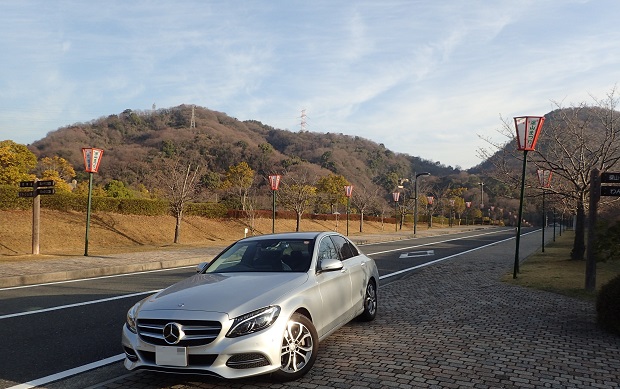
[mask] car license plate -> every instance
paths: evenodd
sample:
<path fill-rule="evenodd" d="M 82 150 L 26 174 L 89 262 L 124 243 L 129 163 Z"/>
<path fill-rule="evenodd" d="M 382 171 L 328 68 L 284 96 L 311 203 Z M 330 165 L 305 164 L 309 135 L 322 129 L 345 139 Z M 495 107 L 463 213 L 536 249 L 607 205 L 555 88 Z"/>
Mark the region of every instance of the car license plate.
<path fill-rule="evenodd" d="M 183 347 L 167 346 L 156 346 L 156 365 L 177 366 L 183 367 L 187 366 L 187 348 Z"/>

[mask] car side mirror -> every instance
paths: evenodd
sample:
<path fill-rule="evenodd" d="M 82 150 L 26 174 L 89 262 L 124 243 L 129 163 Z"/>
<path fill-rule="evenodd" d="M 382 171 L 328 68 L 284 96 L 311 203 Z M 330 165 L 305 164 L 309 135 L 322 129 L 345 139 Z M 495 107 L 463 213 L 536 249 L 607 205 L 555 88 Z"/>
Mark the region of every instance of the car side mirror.
<path fill-rule="evenodd" d="M 340 270 L 344 267 L 343 263 L 339 260 L 334 258 L 325 258 L 327 259 L 322 259 L 320 262 L 320 271 L 335 271 Z"/>
<path fill-rule="evenodd" d="M 196 267 L 196 271 L 197 273 L 201 273 L 207 266 L 210 263 L 206 262 L 200 262 Z"/>

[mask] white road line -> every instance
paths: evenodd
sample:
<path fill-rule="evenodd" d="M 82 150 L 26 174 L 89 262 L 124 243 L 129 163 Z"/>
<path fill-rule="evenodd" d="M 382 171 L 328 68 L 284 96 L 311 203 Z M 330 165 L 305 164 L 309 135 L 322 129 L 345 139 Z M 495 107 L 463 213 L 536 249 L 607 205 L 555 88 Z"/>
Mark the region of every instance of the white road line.
<path fill-rule="evenodd" d="M 474 235 L 470 235 L 465 237 L 454 238 L 441 241 L 432 242 L 411 246 L 377 252 L 371 253 L 364 253 L 368 256 L 398 251 L 408 250 L 411 249 L 421 247 L 443 243 L 460 240 L 467 238 L 475 237 L 493 234 L 504 232 L 505 231 L 495 231 L 491 232 L 488 232 Z M 364 245 L 364 247 L 366 246 L 368 245 Z M 385 243 L 387 242 L 382 242 Z"/>
<path fill-rule="evenodd" d="M 466 254 L 488 247 L 511 240 L 515 239 L 515 237 L 512 237 L 502 240 L 494 242 L 475 248 L 435 260 L 419 265 L 415 266 L 392 273 L 387 274 L 380 276 L 380 280 L 388 278 L 405 273 L 443 261 L 465 254 Z M 532 231 L 521 235 L 527 235 L 537 231 Z M 400 251 L 398 250 L 391 250 L 394 251 Z"/>
<path fill-rule="evenodd" d="M 152 294 L 160 291 L 161 289 L 155 290 L 124 295 L 118 296 L 102 299 L 89 301 L 66 305 L 58 306 L 37 310 L 22 312 L 0 316 L 0 320 L 10 318 L 25 316 L 35 314 L 48 312 L 70 308 L 100 303 L 128 298 L 138 296 Z"/>
<path fill-rule="evenodd" d="M 124 360 L 125 354 L 120 354 L 102 360 L 74 368 L 31 381 L 13 386 L 6 389 L 26 389 L 33 388 L 47 384 L 51 382 L 59 380 L 91 370 Z"/>

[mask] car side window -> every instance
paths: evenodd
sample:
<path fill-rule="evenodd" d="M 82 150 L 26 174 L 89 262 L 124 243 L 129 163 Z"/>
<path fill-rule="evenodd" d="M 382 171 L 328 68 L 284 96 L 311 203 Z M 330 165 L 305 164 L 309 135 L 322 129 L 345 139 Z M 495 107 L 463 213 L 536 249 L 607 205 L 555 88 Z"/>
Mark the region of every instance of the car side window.
<path fill-rule="evenodd" d="M 351 250 L 349 243 L 344 237 L 338 236 L 330 236 L 333 241 L 339 254 L 340 259 L 344 261 L 345 260 L 354 256 L 352 251 Z"/>
<path fill-rule="evenodd" d="M 319 245 L 318 257 L 319 263 L 324 259 L 334 258 L 339 260 L 339 256 L 336 247 L 330 238 L 328 237 L 322 239 Z"/>

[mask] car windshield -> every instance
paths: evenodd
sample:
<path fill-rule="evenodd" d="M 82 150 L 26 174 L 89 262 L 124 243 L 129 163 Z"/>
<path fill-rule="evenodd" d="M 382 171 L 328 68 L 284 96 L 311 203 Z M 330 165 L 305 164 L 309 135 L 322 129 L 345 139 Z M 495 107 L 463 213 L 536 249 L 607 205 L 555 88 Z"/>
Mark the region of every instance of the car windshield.
<path fill-rule="evenodd" d="M 262 240 L 250 240 L 237 242 L 222 253 L 205 269 L 205 273 L 248 272 L 307 272 L 310 266 L 314 241 L 307 239 L 264 239 Z"/>

